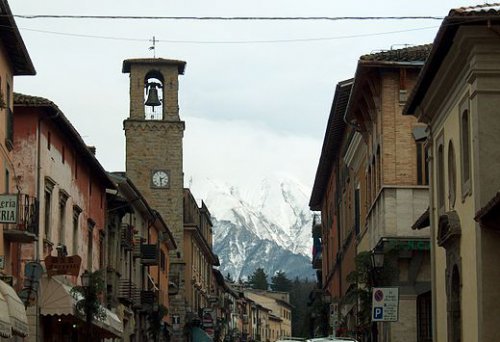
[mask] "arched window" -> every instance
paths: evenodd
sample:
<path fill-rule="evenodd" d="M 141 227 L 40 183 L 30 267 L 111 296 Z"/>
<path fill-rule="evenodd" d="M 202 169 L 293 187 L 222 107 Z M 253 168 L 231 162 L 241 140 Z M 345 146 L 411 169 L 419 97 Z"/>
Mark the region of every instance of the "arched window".
<path fill-rule="evenodd" d="M 470 119 L 469 102 L 466 98 L 462 103 L 460 107 L 460 128 L 461 164 L 462 196 L 465 196 L 470 193 L 471 187 L 470 177 L 471 169 L 471 161 L 470 163 L 471 155 L 471 149 L 470 145 L 471 141 L 470 128 Z"/>
<path fill-rule="evenodd" d="M 158 71 L 152 71 L 147 73 L 144 80 L 144 94 L 145 116 L 145 120 L 163 120 L 163 89 L 164 91 L 163 82 L 163 76 Z"/>
<path fill-rule="evenodd" d="M 376 159 L 376 164 L 377 182 L 377 189 L 380 189 L 382 186 L 382 180 L 381 159 L 380 146 L 377 146 Z"/>
<path fill-rule="evenodd" d="M 439 214 L 444 212 L 445 197 L 444 176 L 444 147 L 442 142 L 438 145 L 437 156 L 437 163 L 436 167 L 437 179 L 437 200 Z"/>
<path fill-rule="evenodd" d="M 448 148 L 448 193 L 449 203 L 450 209 L 454 208 L 456 199 L 456 167 L 455 154 L 453 144 L 451 140 L 450 140 Z"/>

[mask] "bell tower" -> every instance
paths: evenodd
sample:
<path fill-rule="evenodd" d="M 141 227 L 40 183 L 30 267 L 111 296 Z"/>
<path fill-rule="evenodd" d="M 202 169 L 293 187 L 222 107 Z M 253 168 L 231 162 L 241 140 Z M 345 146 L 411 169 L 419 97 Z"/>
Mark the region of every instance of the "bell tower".
<path fill-rule="evenodd" d="M 147 58 L 143 59 L 128 59 L 123 62 L 123 73 L 130 73 L 130 115 L 124 122 L 124 128 L 126 140 L 126 173 L 146 199 L 150 206 L 158 211 L 165 220 L 173 235 L 178 249 L 170 253 L 170 281 L 175 283 L 178 287 L 178 293 L 169 297 L 169 314 L 179 320 L 177 327 L 182 332 L 186 312 L 184 278 L 183 223 L 183 149 L 182 143 L 185 124 L 180 119 L 178 101 L 178 76 L 183 74 L 186 63 L 182 61 L 158 58 Z"/>

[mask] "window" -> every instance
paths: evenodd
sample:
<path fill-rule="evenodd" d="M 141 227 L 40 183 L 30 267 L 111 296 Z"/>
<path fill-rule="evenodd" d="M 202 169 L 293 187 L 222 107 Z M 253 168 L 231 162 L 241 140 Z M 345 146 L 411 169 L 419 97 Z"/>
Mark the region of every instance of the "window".
<path fill-rule="evenodd" d="M 372 159 L 372 167 L 371 180 L 372 186 L 371 184 L 372 190 L 372 201 L 374 200 L 377 195 L 377 192 L 378 188 L 376 183 L 377 177 L 376 173 L 377 171 L 375 163 L 375 156 L 373 156 Z"/>
<path fill-rule="evenodd" d="M 5 192 L 9 193 L 10 191 L 10 173 L 8 169 L 5 169 Z"/>
<path fill-rule="evenodd" d="M 445 195 L 444 182 L 444 155 L 443 136 L 439 138 L 438 137 L 437 154 L 437 162 L 436 166 L 437 182 L 437 201 L 439 214 L 444 213 Z"/>
<path fill-rule="evenodd" d="M 73 219 L 72 223 L 73 227 L 73 246 L 72 251 L 73 255 L 78 255 L 79 237 L 80 233 L 79 228 L 79 218 L 80 214 L 82 211 L 82 209 L 75 205 L 74 207 L 73 205 Z"/>
<path fill-rule="evenodd" d="M 13 113 L 11 107 L 11 96 L 10 92 L 11 92 L 10 84 L 8 82 L 7 85 L 7 89 L 5 106 L 6 110 L 6 123 L 5 121 L 6 129 L 6 134 L 5 141 L 7 149 L 10 151 L 13 149 L 13 133 L 14 135 L 13 120 L 14 122 Z"/>
<path fill-rule="evenodd" d="M 61 189 L 59 192 L 59 227 L 58 238 L 58 242 L 63 245 L 65 244 L 65 221 L 66 203 L 68 199 L 69 195 Z"/>
<path fill-rule="evenodd" d="M 50 150 L 51 148 L 51 134 L 50 130 L 47 134 L 47 149 Z"/>
<path fill-rule="evenodd" d="M 372 195 L 371 182 L 371 167 L 368 167 L 367 177 L 366 178 L 367 196 L 367 207 L 369 208 L 371 204 Z"/>
<path fill-rule="evenodd" d="M 62 164 L 65 164 L 65 148 L 63 145 L 62 150 Z"/>
<path fill-rule="evenodd" d="M 52 194 L 55 184 L 55 182 L 48 178 L 45 179 L 44 203 L 44 239 L 50 242 L 52 237 L 51 226 Z"/>
<path fill-rule="evenodd" d="M 355 233 L 357 236 L 360 232 L 360 187 L 359 183 L 356 187 L 354 195 L 354 217 Z"/>
<path fill-rule="evenodd" d="M 464 197 L 470 193 L 471 189 L 470 175 L 471 171 L 470 160 L 470 151 L 471 153 L 470 142 L 471 139 L 470 134 L 470 121 L 469 104 L 468 97 L 461 102 L 460 108 L 460 132 L 461 156 L 462 190 L 462 196 Z"/>
<path fill-rule="evenodd" d="M 432 341 L 432 309 L 431 292 L 429 291 L 417 296 L 417 342 L 428 342 Z"/>
<path fill-rule="evenodd" d="M 88 219 L 87 232 L 88 241 L 87 242 L 87 270 L 92 271 L 93 250 L 93 231 L 95 226 L 95 222 L 91 219 Z"/>
<path fill-rule="evenodd" d="M 376 160 L 376 165 L 377 189 L 380 189 L 382 186 L 381 167 L 381 159 L 380 146 L 377 147 Z"/>
<path fill-rule="evenodd" d="M 102 269 L 103 269 L 106 263 L 105 260 L 105 235 L 104 231 L 100 230 L 99 233 L 99 268 Z"/>
<path fill-rule="evenodd" d="M 456 169 L 455 154 L 453 146 L 451 139 L 448 148 L 448 189 L 449 207 L 454 209 L 456 197 Z"/>
<path fill-rule="evenodd" d="M 416 141 L 417 163 L 417 185 L 429 185 L 429 176 L 427 167 L 428 151 L 425 145 L 425 140 Z"/>

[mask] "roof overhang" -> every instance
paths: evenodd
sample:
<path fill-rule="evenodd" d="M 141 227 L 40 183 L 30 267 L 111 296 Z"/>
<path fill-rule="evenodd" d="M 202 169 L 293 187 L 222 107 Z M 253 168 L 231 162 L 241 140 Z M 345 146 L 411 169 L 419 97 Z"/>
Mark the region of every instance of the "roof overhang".
<path fill-rule="evenodd" d="M 488 203 L 479 210 L 477 212 L 474 218 L 483 228 L 488 228 L 498 230 L 500 230 L 500 190 L 488 201 Z"/>
<path fill-rule="evenodd" d="M 309 204 L 311 210 L 321 211 L 321 205 L 328 183 L 334 161 L 338 150 L 340 146 L 339 142 L 345 130 L 346 125 L 344 121 L 344 115 L 353 80 L 349 79 L 341 82 L 337 84 L 324 138 L 322 149 Z"/>
<path fill-rule="evenodd" d="M 407 101 L 403 109 L 403 115 L 415 115 L 417 108 L 423 100 L 440 67 L 454 42 L 454 38 L 458 30 L 462 26 L 476 26 L 480 25 L 487 26 L 496 25 L 500 24 L 500 16 L 498 11 L 482 11 L 469 14 L 456 10 L 452 10 L 449 15 L 445 17 L 434 40 L 433 46 L 426 62 L 420 74 L 416 84 Z"/>
<path fill-rule="evenodd" d="M 25 75 L 35 75 L 36 72 L 32 62 L 17 26 L 7 1 L 3 0 L 0 0 L 0 34 L 3 46 L 11 62 L 14 76 Z"/>
<path fill-rule="evenodd" d="M 172 65 L 177 67 L 179 74 L 184 74 L 186 63 L 185 61 L 171 59 L 157 58 L 137 58 L 135 59 L 128 59 L 123 61 L 122 72 L 125 73 L 129 73 L 131 69 L 131 66 L 135 64 L 140 65 L 152 65 L 150 66 L 159 65 L 157 66 L 164 65 Z"/>

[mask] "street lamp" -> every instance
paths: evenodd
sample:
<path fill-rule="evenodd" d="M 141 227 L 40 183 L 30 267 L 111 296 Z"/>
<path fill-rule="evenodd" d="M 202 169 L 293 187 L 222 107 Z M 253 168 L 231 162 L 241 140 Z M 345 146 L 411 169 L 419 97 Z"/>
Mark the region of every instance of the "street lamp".
<path fill-rule="evenodd" d="M 374 249 L 372 252 L 371 256 L 372 260 L 372 267 L 375 269 L 380 269 L 383 267 L 384 261 L 384 251 L 381 249 Z"/>
<path fill-rule="evenodd" d="M 90 285 L 90 279 L 91 275 L 89 271 L 88 273 L 88 270 L 86 270 L 82 273 L 81 278 L 82 288 L 83 286 L 86 290 Z"/>
<path fill-rule="evenodd" d="M 379 248 L 375 248 L 371 254 L 371 263 L 372 269 L 370 273 L 372 274 L 372 287 L 379 286 L 379 279 L 378 274 L 383 267 L 384 261 L 384 253 L 383 249 Z M 374 342 L 378 342 L 378 328 L 377 323 L 372 321 L 372 330 L 371 332 L 372 336 L 371 340 Z"/>
<path fill-rule="evenodd" d="M 86 321 L 87 329 L 87 333 L 90 338 L 92 338 L 92 331 L 91 333 L 92 325 L 92 313 L 93 315 L 90 305 L 90 285 L 91 273 L 86 270 L 82 273 L 81 277 L 81 281 L 83 289 L 84 287 L 85 297 L 85 303 L 84 308 L 85 306 Z"/>

